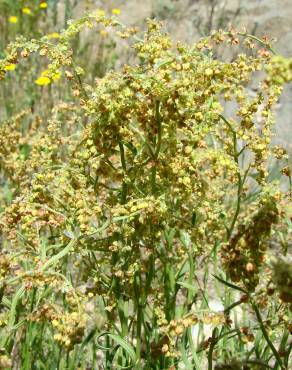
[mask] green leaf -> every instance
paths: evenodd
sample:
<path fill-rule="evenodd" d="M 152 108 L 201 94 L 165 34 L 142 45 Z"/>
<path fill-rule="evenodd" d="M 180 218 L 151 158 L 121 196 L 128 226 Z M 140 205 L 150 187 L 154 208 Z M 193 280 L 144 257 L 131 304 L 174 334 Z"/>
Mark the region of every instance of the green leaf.
<path fill-rule="evenodd" d="M 190 236 L 185 231 L 181 230 L 180 233 L 180 239 L 183 244 L 185 248 L 189 248 L 189 247 L 191 244 Z"/>
<path fill-rule="evenodd" d="M 188 358 L 187 352 L 186 352 L 184 347 L 182 343 L 179 345 L 179 349 L 180 351 L 182 356 L 182 360 L 185 366 L 185 370 L 193 370 L 193 367 L 191 363 Z"/>
<path fill-rule="evenodd" d="M 94 336 L 96 332 L 96 328 L 95 328 L 91 330 L 87 336 L 83 341 L 81 345 L 80 350 L 83 350 L 85 346 L 89 343 Z"/>
<path fill-rule="evenodd" d="M 154 69 L 158 69 L 164 66 L 171 64 L 173 61 L 173 59 L 168 59 L 170 60 L 163 60 L 158 62 L 154 65 Z"/>
<path fill-rule="evenodd" d="M 193 329 L 189 328 L 187 329 L 187 333 L 189 344 L 192 354 L 193 361 L 195 365 L 195 370 L 201 370 L 200 361 L 196 352 L 193 340 L 192 334 L 192 330 Z"/>
<path fill-rule="evenodd" d="M 11 305 L 9 318 L 8 325 L 11 329 L 12 328 L 16 318 L 16 312 L 17 306 L 21 298 L 25 292 L 25 287 L 23 286 L 21 287 L 20 287 L 14 296 Z"/>
<path fill-rule="evenodd" d="M 193 212 L 192 217 L 192 221 L 191 219 L 192 226 L 196 226 L 195 225 L 196 222 L 197 216 L 196 212 Z"/>
<path fill-rule="evenodd" d="M 113 334 L 109 332 L 103 332 L 105 333 L 101 333 L 97 338 L 97 341 L 103 336 L 107 336 L 117 343 L 117 345 L 123 349 L 128 355 L 130 358 L 132 363 L 131 367 L 135 366 L 137 359 L 136 354 L 132 346 L 122 338 L 115 334 Z M 101 349 L 105 350 L 109 350 L 111 348 L 106 348 L 101 346 L 97 343 L 98 347 Z"/>
<path fill-rule="evenodd" d="M 188 283 L 183 282 L 179 281 L 178 283 L 177 281 L 177 284 L 182 286 L 188 289 L 189 290 L 196 292 L 197 290 L 194 286 Z"/>
<path fill-rule="evenodd" d="M 242 292 L 246 294 L 248 294 L 248 292 L 241 288 L 229 282 L 228 282 L 221 278 L 217 276 L 212 274 L 216 279 L 225 285 L 231 288 Z"/>
<path fill-rule="evenodd" d="M 75 245 L 78 239 L 72 239 L 63 250 L 62 250 L 57 254 L 55 255 L 50 259 L 42 266 L 41 271 L 45 271 L 46 269 L 52 265 L 54 265 L 62 258 L 68 254 Z"/>

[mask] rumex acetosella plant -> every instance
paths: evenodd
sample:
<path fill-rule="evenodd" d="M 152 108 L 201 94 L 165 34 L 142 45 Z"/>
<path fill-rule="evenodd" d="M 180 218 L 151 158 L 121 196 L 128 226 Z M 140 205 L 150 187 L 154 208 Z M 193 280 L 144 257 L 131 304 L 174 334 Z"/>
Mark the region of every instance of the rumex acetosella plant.
<path fill-rule="evenodd" d="M 286 151 L 271 144 L 275 119 L 273 109 L 279 98 L 284 83 L 291 81 L 292 61 L 275 55 L 268 41 L 234 30 L 213 32 L 211 36 L 193 45 L 174 43 L 157 22 L 149 20 L 143 37 L 138 36 L 137 30 L 124 27 L 115 17 L 109 18 L 99 13 L 91 13 L 74 22 L 54 41 L 45 37 L 28 41 L 22 38 L 8 46 L 5 58 L 0 61 L 0 77 L 5 81 L 8 65 L 29 63 L 31 53 L 48 61 L 47 78 L 51 79 L 61 69 L 72 89 L 71 101 L 56 101 L 49 116 L 29 110 L 21 112 L 2 123 L 0 152 L 2 189 L 1 206 L 0 303 L 0 367 L 28 369 L 226 369 L 288 369 L 291 346 L 291 263 L 289 256 L 291 241 L 291 177 Z M 94 27 L 112 27 L 121 39 L 127 39 L 133 50 L 133 64 L 111 72 L 89 84 L 85 72 L 75 64 L 71 44 L 82 29 Z M 246 47 L 245 53 L 240 53 L 231 61 L 219 60 L 213 51 L 220 45 L 236 48 L 240 42 Z M 215 296 L 223 303 L 222 310 L 212 309 L 210 299 Z M 277 160 L 277 180 L 271 177 L 268 167 Z M 233 107 L 228 115 L 224 108 L 228 103 Z M 250 82 L 258 84 L 251 95 Z"/>

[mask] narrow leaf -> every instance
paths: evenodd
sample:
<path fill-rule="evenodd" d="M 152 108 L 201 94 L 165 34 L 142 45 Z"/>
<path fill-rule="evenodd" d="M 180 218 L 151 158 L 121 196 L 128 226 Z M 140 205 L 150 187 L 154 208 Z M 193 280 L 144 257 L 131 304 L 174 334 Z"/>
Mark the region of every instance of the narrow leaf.
<path fill-rule="evenodd" d="M 217 276 L 212 274 L 216 279 L 225 285 L 231 288 L 242 292 L 246 294 L 249 293 L 240 287 L 238 287 L 238 286 L 226 281 L 226 280 L 223 279 Z"/>

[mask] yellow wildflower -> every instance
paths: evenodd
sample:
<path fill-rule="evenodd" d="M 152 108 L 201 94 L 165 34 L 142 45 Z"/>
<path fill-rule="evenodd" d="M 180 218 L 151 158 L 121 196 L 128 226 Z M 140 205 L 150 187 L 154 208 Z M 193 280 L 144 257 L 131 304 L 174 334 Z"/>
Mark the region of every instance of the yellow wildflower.
<path fill-rule="evenodd" d="M 11 71 L 15 70 L 16 66 L 15 64 L 11 64 L 7 65 L 4 67 L 5 71 Z"/>
<path fill-rule="evenodd" d="M 115 15 L 119 15 L 121 12 L 122 11 L 118 8 L 114 8 L 113 10 L 112 8 L 112 14 Z"/>
<path fill-rule="evenodd" d="M 41 77 L 42 76 L 48 77 L 49 72 L 47 69 L 45 70 L 41 73 Z"/>
<path fill-rule="evenodd" d="M 42 72 L 41 76 L 46 77 L 48 77 L 53 81 L 60 79 L 61 75 L 59 71 L 57 71 L 53 74 L 48 71 L 50 70 L 46 70 Z"/>
<path fill-rule="evenodd" d="M 31 15 L 32 13 L 30 8 L 26 7 L 22 8 L 23 15 L 24 14 Z"/>
<path fill-rule="evenodd" d="M 10 16 L 9 18 L 9 22 L 15 24 L 18 22 L 18 17 L 14 16 Z"/>
<path fill-rule="evenodd" d="M 49 70 L 44 70 L 41 74 L 41 76 L 34 82 L 37 84 L 43 86 L 45 86 L 51 83 L 60 79 L 61 75 L 59 71 L 56 71 L 56 72 L 52 74 Z"/>
<path fill-rule="evenodd" d="M 41 2 L 39 6 L 41 9 L 46 9 L 48 5 L 47 4 L 46 2 Z"/>
<path fill-rule="evenodd" d="M 51 83 L 51 79 L 50 78 L 45 76 L 42 76 L 40 77 L 36 80 L 35 81 L 36 84 L 40 86 L 45 86 Z"/>

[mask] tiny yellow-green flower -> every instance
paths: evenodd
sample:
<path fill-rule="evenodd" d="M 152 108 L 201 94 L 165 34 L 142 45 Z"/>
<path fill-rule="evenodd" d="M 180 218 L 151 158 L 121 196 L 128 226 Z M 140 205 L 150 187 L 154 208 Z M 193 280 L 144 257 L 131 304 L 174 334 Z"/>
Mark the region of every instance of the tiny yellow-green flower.
<path fill-rule="evenodd" d="M 213 70 L 211 68 L 207 68 L 205 71 L 205 75 L 208 76 L 212 76 L 213 74 Z"/>

